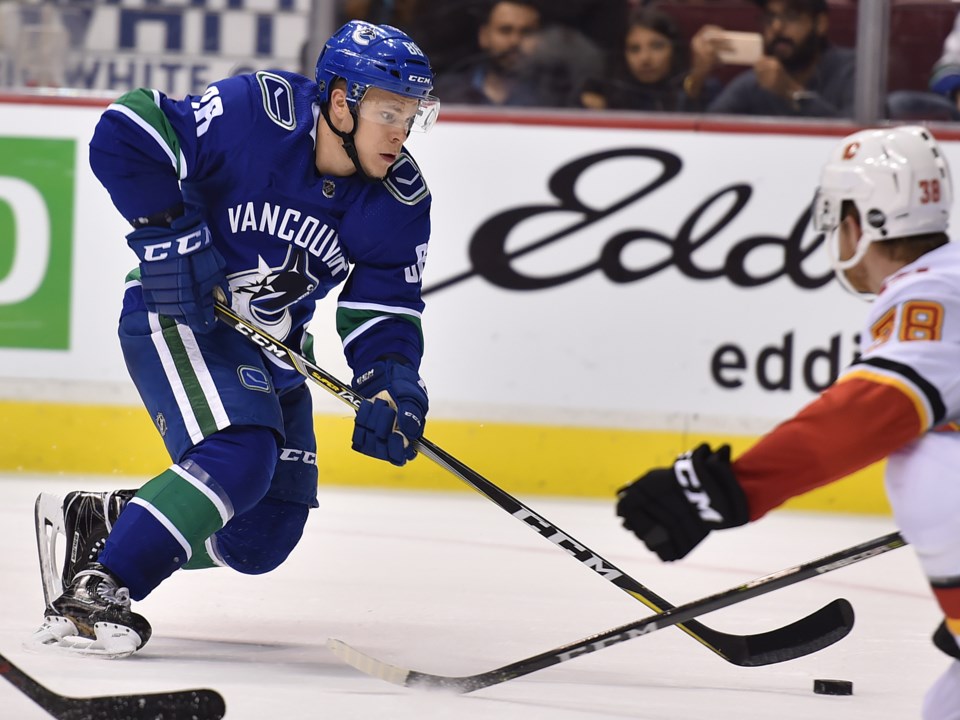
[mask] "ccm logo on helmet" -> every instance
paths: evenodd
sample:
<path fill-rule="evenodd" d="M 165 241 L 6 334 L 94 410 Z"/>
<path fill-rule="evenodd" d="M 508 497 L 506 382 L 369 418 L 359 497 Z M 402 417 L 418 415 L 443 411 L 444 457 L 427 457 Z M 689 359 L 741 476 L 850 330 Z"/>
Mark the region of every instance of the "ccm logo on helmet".
<path fill-rule="evenodd" d="M 416 75 L 410 75 L 407 79 L 411 82 L 425 84 L 430 84 L 432 80 L 428 77 Z"/>

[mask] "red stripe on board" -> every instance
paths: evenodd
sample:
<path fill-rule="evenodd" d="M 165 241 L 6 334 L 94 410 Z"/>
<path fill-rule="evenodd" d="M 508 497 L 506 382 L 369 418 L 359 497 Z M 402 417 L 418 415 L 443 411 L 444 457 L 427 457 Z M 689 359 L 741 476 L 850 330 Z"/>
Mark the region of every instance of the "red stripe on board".
<path fill-rule="evenodd" d="M 738 134 L 843 137 L 864 127 L 839 121 L 797 120 L 787 121 L 771 118 L 741 119 L 730 116 L 637 114 L 612 111 L 607 112 L 599 111 L 539 110 L 491 108 L 477 109 L 466 106 L 442 109 L 440 123 L 489 124 L 601 129 L 652 130 Z M 114 97 L 82 97 L 56 94 L 0 93 L 0 103 L 106 108 Z M 960 130 L 943 124 L 931 123 L 931 127 L 939 140 L 950 141 L 960 140 Z"/>
<path fill-rule="evenodd" d="M 57 95 L 0 93 L 0 103 L 32 105 L 51 105 L 81 107 L 100 107 L 105 108 L 113 101 L 114 97 L 84 97 Z"/>

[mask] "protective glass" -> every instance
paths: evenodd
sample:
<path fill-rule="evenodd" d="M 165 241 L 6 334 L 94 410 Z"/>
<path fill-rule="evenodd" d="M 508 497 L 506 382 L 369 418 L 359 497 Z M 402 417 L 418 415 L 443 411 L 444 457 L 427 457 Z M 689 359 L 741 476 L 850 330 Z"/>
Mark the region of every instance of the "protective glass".
<path fill-rule="evenodd" d="M 372 122 L 397 128 L 408 134 L 412 131 L 427 132 L 435 123 L 439 114 L 440 102 L 436 97 L 430 96 L 422 99 L 407 97 L 387 92 L 371 93 L 370 87 L 358 103 L 358 116 Z"/>
<path fill-rule="evenodd" d="M 764 26 L 770 26 L 779 21 L 782 24 L 793 24 L 798 23 L 810 16 L 798 11 L 792 10 L 787 10 L 782 13 L 765 12 L 761 15 Z"/>

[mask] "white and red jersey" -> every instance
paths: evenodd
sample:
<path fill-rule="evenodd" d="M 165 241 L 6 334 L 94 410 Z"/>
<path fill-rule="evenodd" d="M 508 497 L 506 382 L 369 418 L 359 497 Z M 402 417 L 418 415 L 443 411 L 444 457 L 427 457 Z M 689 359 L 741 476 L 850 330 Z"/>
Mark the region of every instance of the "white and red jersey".
<path fill-rule="evenodd" d="M 945 586 L 960 584 L 960 431 L 960 347 L 960 243 L 950 243 L 926 254 L 887 279 L 872 307 L 861 340 L 861 356 L 841 374 L 837 382 L 792 418 L 778 426 L 733 464 L 747 497 L 753 520 L 790 498 L 836 480 L 887 457 L 887 492 L 902 531 L 914 547 L 949 618 L 960 618 L 960 586 L 941 593 L 937 588 L 941 579 Z"/>

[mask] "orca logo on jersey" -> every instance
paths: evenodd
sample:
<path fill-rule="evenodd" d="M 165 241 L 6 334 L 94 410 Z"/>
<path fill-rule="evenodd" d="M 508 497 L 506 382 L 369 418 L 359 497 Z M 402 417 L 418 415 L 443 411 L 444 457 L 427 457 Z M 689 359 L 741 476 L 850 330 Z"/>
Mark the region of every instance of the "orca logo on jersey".
<path fill-rule="evenodd" d="M 321 285 L 319 278 L 311 271 L 307 253 L 290 247 L 284 261 L 280 266 L 272 267 L 260 256 L 257 269 L 232 274 L 228 277 L 236 311 L 251 318 L 272 335 L 282 340 L 286 338 L 293 326 L 289 308 L 316 291 Z"/>
<path fill-rule="evenodd" d="M 718 237 L 746 206 L 754 191 L 750 184 L 738 183 L 723 187 L 699 203 L 680 224 L 674 235 L 646 227 L 622 227 L 609 230 L 613 217 L 619 213 L 629 214 L 631 224 L 637 218 L 656 218 L 660 213 L 638 204 L 680 175 L 682 159 L 667 150 L 630 147 L 597 152 L 572 160 L 555 171 L 546 184 L 556 202 L 508 208 L 483 222 L 474 232 L 467 250 L 472 268 L 423 289 L 423 296 L 449 287 L 478 275 L 499 288 L 524 291 L 550 289 L 599 271 L 615 284 L 633 283 L 673 268 L 694 281 L 724 278 L 738 287 L 758 287 L 787 276 L 800 289 L 817 289 L 833 279 L 832 269 L 820 275 L 807 273 L 803 264 L 825 241 L 823 233 L 804 244 L 811 208 L 806 206 L 787 236 L 753 235 L 728 243 L 725 256 L 699 251 Z M 525 258 L 524 267 L 533 267 L 529 256 L 559 242 L 594 242 L 603 241 L 596 257 L 559 271 L 550 263 L 552 271 L 527 274 L 518 267 L 518 259 Z M 605 164 L 646 161 L 632 177 L 642 178 L 635 187 L 590 186 L 590 177 L 602 177 L 599 168 Z M 557 228 L 521 243 L 516 237 L 537 223 Z M 609 198 L 604 204 L 596 198 Z"/>

